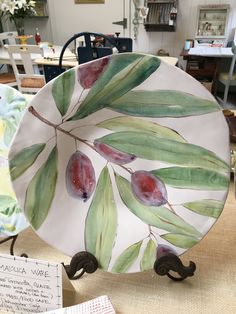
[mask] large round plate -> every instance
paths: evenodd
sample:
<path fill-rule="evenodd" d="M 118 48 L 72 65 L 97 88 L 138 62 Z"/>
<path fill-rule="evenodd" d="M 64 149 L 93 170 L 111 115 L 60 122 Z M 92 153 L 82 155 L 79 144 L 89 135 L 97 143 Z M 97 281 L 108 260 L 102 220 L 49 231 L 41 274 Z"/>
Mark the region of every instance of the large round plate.
<path fill-rule="evenodd" d="M 47 84 L 34 98 L 24 116 L 10 153 L 13 183 L 18 199 L 31 225 L 42 238 L 50 244 L 70 255 L 86 250 L 95 255 L 102 269 L 116 273 L 141 271 L 152 268 L 157 253 L 170 250 L 179 255 L 198 243 L 209 230 L 221 213 L 227 195 L 229 180 L 229 154 L 228 131 L 225 120 L 218 105 L 211 94 L 198 82 L 178 68 L 159 61 L 155 56 L 134 53 L 114 55 L 73 68 Z"/>
<path fill-rule="evenodd" d="M 20 92 L 7 85 L 0 84 L 0 179 L 0 236 L 10 236 L 15 235 L 26 228 L 29 225 L 25 218 L 25 216 L 19 206 L 14 192 L 11 183 L 8 164 L 8 157 L 7 159 L 10 144 L 23 113 L 23 111 L 27 104 L 26 100 Z"/>

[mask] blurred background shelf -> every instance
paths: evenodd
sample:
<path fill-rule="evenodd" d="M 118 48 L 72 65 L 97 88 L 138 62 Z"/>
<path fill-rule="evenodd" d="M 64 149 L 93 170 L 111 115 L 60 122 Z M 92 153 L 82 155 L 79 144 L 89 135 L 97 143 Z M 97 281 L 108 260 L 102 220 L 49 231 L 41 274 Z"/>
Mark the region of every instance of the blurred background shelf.
<path fill-rule="evenodd" d="M 159 0 L 155 1 L 151 0 L 152 1 L 147 1 L 148 10 L 148 14 L 146 19 L 144 22 L 144 26 L 146 31 L 154 31 L 173 32 L 176 30 L 177 10 L 177 0 Z"/>

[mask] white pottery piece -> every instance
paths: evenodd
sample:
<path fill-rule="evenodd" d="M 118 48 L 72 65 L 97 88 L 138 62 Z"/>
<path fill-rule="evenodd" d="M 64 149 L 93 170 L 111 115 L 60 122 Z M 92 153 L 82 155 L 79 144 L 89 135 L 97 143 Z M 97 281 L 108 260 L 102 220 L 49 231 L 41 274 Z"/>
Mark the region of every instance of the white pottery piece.
<path fill-rule="evenodd" d="M 10 158 L 13 165 L 17 164 L 13 178 L 13 185 L 19 202 L 28 220 L 39 236 L 52 245 L 69 255 L 86 250 L 96 256 L 100 268 L 114 273 L 135 272 L 151 269 L 158 251 L 165 250 L 181 254 L 200 241 L 213 225 L 222 211 L 228 190 L 229 178 L 229 153 L 228 130 L 225 119 L 218 105 L 211 94 L 198 82 L 178 68 L 159 61 L 155 56 L 133 53 L 112 55 L 71 69 L 50 82 L 34 97 L 25 113 L 10 152 Z"/>

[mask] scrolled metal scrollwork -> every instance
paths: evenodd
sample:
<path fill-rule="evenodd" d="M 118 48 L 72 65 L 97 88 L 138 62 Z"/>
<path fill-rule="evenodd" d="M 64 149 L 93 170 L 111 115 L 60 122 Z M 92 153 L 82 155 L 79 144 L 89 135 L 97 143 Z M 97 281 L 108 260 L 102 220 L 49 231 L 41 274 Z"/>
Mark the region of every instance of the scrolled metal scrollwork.
<path fill-rule="evenodd" d="M 91 253 L 84 251 L 78 253 L 73 256 L 69 265 L 64 265 L 64 263 L 62 263 L 68 276 L 71 280 L 75 280 L 81 277 L 85 272 L 88 273 L 92 273 L 96 271 L 98 267 L 98 262 L 96 258 Z M 75 275 L 79 270 L 80 272 L 79 274 L 75 276 Z"/>
<path fill-rule="evenodd" d="M 179 257 L 174 254 L 170 253 L 166 254 L 164 254 L 155 261 L 154 265 L 154 269 L 157 274 L 161 276 L 167 275 L 168 277 L 174 281 L 181 281 L 189 277 L 193 276 L 196 269 L 196 265 L 194 262 L 190 261 L 189 266 L 184 266 L 182 262 Z M 170 274 L 170 270 L 179 274 L 179 277 L 176 277 Z"/>
<path fill-rule="evenodd" d="M 14 249 L 16 241 L 18 237 L 18 233 L 17 235 L 7 237 L 1 240 L 0 241 L 0 245 L 6 242 L 11 241 L 10 247 L 9 252 L 10 250 L 10 255 L 14 256 L 15 255 L 14 253 Z M 22 257 L 26 257 L 27 259 L 28 255 L 25 253 L 23 253 L 19 256 Z"/>

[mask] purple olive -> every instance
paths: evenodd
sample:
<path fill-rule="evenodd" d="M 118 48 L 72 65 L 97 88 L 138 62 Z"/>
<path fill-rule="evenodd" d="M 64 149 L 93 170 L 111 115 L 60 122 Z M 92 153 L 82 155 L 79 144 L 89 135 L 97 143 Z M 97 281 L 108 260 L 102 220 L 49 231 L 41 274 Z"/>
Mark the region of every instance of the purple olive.
<path fill-rule="evenodd" d="M 95 172 L 92 164 L 89 158 L 82 152 L 76 151 L 70 158 L 66 170 L 66 185 L 68 194 L 75 198 L 82 199 L 80 200 L 86 201 L 89 199 L 95 188 L 96 182 L 95 176 Z"/>
<path fill-rule="evenodd" d="M 174 249 L 167 245 L 162 244 L 158 244 L 156 255 L 156 257 L 157 259 L 166 254 L 171 253 L 175 255 L 178 255 L 176 251 Z"/>
<path fill-rule="evenodd" d="M 104 70 L 108 63 L 109 59 L 108 56 L 107 58 L 99 59 L 90 63 L 88 63 L 81 65 L 78 69 L 78 80 L 81 85 L 84 89 L 88 89 L 92 87 L 92 85 L 93 85 Z"/>
<path fill-rule="evenodd" d="M 133 193 L 138 200 L 145 205 L 150 206 L 160 206 L 167 203 L 167 191 L 163 182 L 158 178 L 149 172 L 147 171 L 141 170 L 143 171 L 138 171 L 134 172 L 131 176 L 131 185 Z"/>
<path fill-rule="evenodd" d="M 108 145 L 95 140 L 94 142 L 94 146 L 95 146 L 97 152 L 107 160 L 116 164 L 123 165 L 131 162 L 136 158 L 135 155 L 122 152 Z"/>

